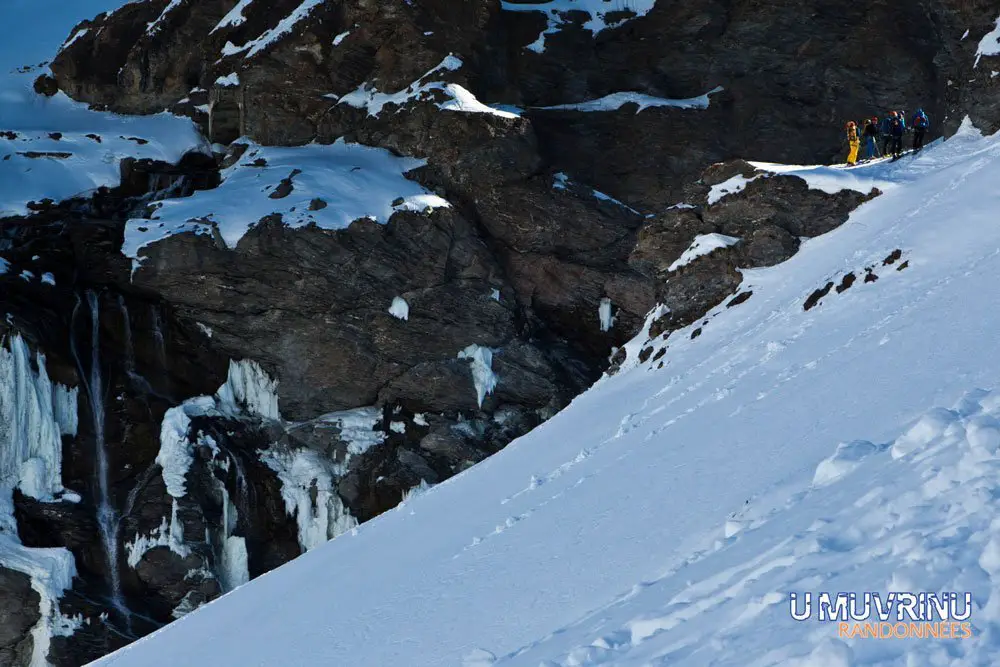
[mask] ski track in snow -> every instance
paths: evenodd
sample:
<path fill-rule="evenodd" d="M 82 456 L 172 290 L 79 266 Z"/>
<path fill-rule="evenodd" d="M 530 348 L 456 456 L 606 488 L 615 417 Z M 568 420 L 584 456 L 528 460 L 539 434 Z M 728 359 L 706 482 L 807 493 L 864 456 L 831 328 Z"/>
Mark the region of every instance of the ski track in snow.
<path fill-rule="evenodd" d="M 954 138 L 901 161 L 864 167 L 885 194 L 862 206 L 842 228 L 804 243 L 797 255 L 778 267 L 745 271 L 742 289 L 754 291 L 748 302 L 730 309 L 722 305 L 695 324 L 651 345 L 669 345 L 662 370 L 634 359 L 644 340 L 629 343 L 630 357 L 618 375 L 603 379 L 560 414 L 474 468 L 408 500 L 403 511 L 391 511 L 110 657 L 100 665 L 173 666 L 210 656 L 218 666 L 280 659 L 283 664 L 459 665 L 468 660 L 507 666 L 643 665 L 753 667 L 986 667 L 1000 658 L 1000 520 L 993 520 L 1000 509 L 1000 395 L 975 388 L 1000 388 L 1000 356 L 992 342 L 1000 298 L 993 285 L 1000 272 L 1000 231 L 994 222 L 1000 196 L 993 185 L 1000 170 L 1000 137 L 981 138 L 967 126 Z M 836 640 L 836 626 L 791 620 L 786 595 L 793 590 L 969 590 L 975 597 L 973 641 L 914 641 Z M 859 279 L 849 290 L 829 293 L 809 312 L 802 305 L 814 290 L 852 271 Z M 871 265 L 879 280 L 863 283 L 863 270 Z M 903 256 L 893 264 L 882 263 L 897 248 Z"/>

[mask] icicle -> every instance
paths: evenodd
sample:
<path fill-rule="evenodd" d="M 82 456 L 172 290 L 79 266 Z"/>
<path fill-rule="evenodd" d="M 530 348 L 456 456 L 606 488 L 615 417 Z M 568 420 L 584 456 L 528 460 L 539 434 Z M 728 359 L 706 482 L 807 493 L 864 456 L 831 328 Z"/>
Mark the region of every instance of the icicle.
<path fill-rule="evenodd" d="M 496 386 L 498 378 L 492 370 L 492 360 L 493 350 L 473 344 L 458 353 L 458 359 L 469 359 L 479 407 L 482 407 L 485 396 L 493 392 Z"/>

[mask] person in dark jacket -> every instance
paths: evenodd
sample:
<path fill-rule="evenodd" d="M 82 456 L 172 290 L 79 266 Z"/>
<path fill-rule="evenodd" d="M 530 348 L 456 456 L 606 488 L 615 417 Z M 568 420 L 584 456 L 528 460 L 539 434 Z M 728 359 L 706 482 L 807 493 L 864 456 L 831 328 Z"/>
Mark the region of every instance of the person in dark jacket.
<path fill-rule="evenodd" d="M 929 118 L 922 109 L 918 109 L 911 121 L 911 125 L 913 129 L 913 150 L 916 152 L 922 149 L 927 131 L 929 127 Z"/>
<path fill-rule="evenodd" d="M 902 154 L 902 141 L 905 130 L 905 124 L 904 120 L 898 112 L 894 111 L 890 113 L 889 133 L 891 137 L 891 151 L 894 160 L 900 158 Z"/>
<path fill-rule="evenodd" d="M 888 157 L 892 139 L 890 130 L 891 112 L 889 114 L 882 118 L 879 122 L 878 128 L 881 141 L 881 154 Z"/>
<path fill-rule="evenodd" d="M 871 160 L 880 156 L 878 152 L 877 139 L 878 132 L 876 123 L 871 119 L 865 119 L 862 135 L 865 148 L 864 159 Z"/>

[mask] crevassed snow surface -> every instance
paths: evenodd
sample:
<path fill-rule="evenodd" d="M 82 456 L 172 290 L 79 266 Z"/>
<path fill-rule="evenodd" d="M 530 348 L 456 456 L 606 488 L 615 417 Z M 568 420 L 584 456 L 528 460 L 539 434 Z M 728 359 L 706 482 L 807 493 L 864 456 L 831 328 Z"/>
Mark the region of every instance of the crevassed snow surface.
<path fill-rule="evenodd" d="M 196 612 L 98 663 L 104 666 L 166 667 L 180 664 L 385 665 L 448 666 L 489 663 L 506 666 L 639 665 L 754 667 L 987 667 L 1000 663 L 1000 514 L 997 416 L 1000 409 L 1000 352 L 993 334 L 1000 326 L 1000 232 L 995 212 L 1000 206 L 1000 138 L 981 138 L 967 128 L 947 142 L 881 169 L 896 186 L 863 206 L 838 230 L 804 242 L 798 254 L 780 266 L 744 272 L 751 299 L 733 308 L 718 307 L 696 340 L 686 328 L 671 335 L 663 369 L 637 363 L 633 355 L 646 341 L 639 339 L 619 374 L 602 380 L 554 418 L 482 463 Z M 899 591 L 971 591 L 975 601 L 972 641 L 877 641 L 836 637 L 836 625 L 791 621 L 787 601 L 789 591 Z M 807 312 L 802 303 L 818 286 L 873 265 L 880 280 L 829 295 Z M 903 259 L 887 266 L 882 260 L 899 248 Z"/>
<path fill-rule="evenodd" d="M 187 151 L 204 149 L 203 141 L 191 120 L 163 113 L 144 117 L 126 117 L 91 111 L 62 94 L 49 98 L 37 95 L 32 88 L 33 79 L 48 70 L 37 65 L 58 50 L 65 40 L 72 41 L 72 27 L 81 20 L 124 4 L 121 0 L 84 0 L 70 3 L 51 0 L 5 0 L 0 6 L 0 23 L 17 28 L 5 31 L 0 46 L 0 131 L 14 133 L 14 138 L 0 135 L 0 218 L 28 213 L 27 202 L 47 199 L 60 200 L 90 192 L 101 186 L 116 186 L 120 181 L 119 161 L 128 156 L 176 162 Z M 32 65 L 25 71 L 20 71 L 24 65 Z M 141 145 L 136 138 L 149 142 Z"/>
<path fill-rule="evenodd" d="M 521 12 L 543 12 L 549 21 L 547 27 L 532 44 L 528 45 L 528 49 L 538 52 L 544 52 L 547 37 L 560 31 L 565 25 L 574 23 L 569 12 L 583 12 L 588 18 L 581 26 L 595 35 L 605 29 L 615 27 L 636 16 L 646 15 L 654 6 L 657 0 L 617 0 L 613 2 L 606 0 L 550 0 L 534 3 L 519 3 L 505 1 L 501 3 L 503 10 Z M 616 20 L 609 22 L 608 15 L 613 12 L 629 12 L 618 16 Z"/>
<path fill-rule="evenodd" d="M 159 201 L 151 219 L 131 219 L 126 226 L 122 253 L 135 261 L 141 261 L 145 246 L 174 234 L 189 232 L 211 234 L 215 228 L 228 247 L 235 247 L 248 230 L 265 216 L 278 213 L 286 226 L 298 227 L 314 224 L 323 229 L 343 229 L 356 219 L 367 217 L 384 224 L 396 210 L 420 210 L 449 206 L 447 201 L 404 177 L 405 173 L 426 164 L 424 160 L 395 156 L 386 150 L 345 142 L 341 139 L 331 145 L 312 144 L 299 147 L 264 147 L 253 145 L 236 164 L 223 171 L 221 185 L 216 189 L 196 192 L 190 197 Z M 291 191 L 283 197 L 278 190 L 283 180 L 290 183 Z M 321 209 L 310 205 L 319 198 L 327 205 Z"/>
<path fill-rule="evenodd" d="M 708 109 L 710 102 L 709 96 L 722 91 L 723 87 L 716 87 L 707 93 L 698 97 L 683 99 L 674 99 L 662 98 L 634 92 L 621 92 L 613 93 L 597 99 L 583 102 L 540 107 L 541 110 L 567 110 L 589 112 L 616 111 L 626 104 L 633 103 L 638 106 L 637 114 L 647 108 L 664 107 L 687 109 Z"/>
<path fill-rule="evenodd" d="M 711 233 L 696 236 L 690 246 L 683 252 L 681 256 L 670 265 L 668 271 L 673 272 L 689 264 L 697 258 L 708 254 L 716 250 L 734 245 L 741 240 L 737 237 L 733 237 L 715 233 Z"/>

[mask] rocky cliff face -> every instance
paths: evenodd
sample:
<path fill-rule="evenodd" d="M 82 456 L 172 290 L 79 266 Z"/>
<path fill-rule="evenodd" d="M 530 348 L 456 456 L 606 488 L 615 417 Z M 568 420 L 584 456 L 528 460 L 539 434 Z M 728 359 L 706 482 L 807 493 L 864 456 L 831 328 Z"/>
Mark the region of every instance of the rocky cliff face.
<path fill-rule="evenodd" d="M 629 353 L 622 345 L 640 331 L 653 339 L 700 321 L 711 308 L 753 297 L 740 289 L 741 269 L 774 265 L 795 254 L 801 239 L 829 232 L 876 191 L 823 193 L 796 176 L 776 175 L 734 157 L 810 163 L 834 158 L 842 119 L 891 107 L 924 108 L 951 129 L 967 111 L 981 128 L 1000 128 L 989 56 L 974 67 L 977 40 L 995 18 L 986 3 L 850 4 L 620 2 L 611 10 L 544 13 L 524 4 L 482 0 L 460 2 L 152 0 L 130 4 L 79 26 L 36 89 L 49 94 L 57 86 L 78 100 L 129 114 L 171 111 L 192 116 L 215 143 L 213 154 L 192 152 L 178 166 L 139 160 L 122 163 L 122 187 L 60 204 L 39 204 L 33 217 L 0 219 L 7 271 L 0 273 L 7 350 L 18 340 L 45 358 L 19 370 L 76 391 L 76 425 L 61 432 L 61 483 L 80 497 L 35 492 L 22 481 L 13 495 L 17 536 L 27 548 L 62 547 L 72 553 L 76 576 L 53 612 L 22 572 L 1 567 L 0 664 L 29 664 L 42 625 L 53 665 L 80 665 L 138 637 L 482 460 L 543 421 Z M 267 146 L 333 145 L 335 139 L 421 160 L 406 169 L 407 189 L 375 215 L 323 223 L 358 191 L 373 201 L 381 162 L 345 163 L 346 191 L 323 179 L 325 164 L 302 160 L 286 171 Z M 248 193 L 258 198 L 224 210 L 219 200 Z M 259 184 L 213 200 L 242 178 Z"/>

